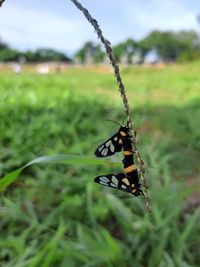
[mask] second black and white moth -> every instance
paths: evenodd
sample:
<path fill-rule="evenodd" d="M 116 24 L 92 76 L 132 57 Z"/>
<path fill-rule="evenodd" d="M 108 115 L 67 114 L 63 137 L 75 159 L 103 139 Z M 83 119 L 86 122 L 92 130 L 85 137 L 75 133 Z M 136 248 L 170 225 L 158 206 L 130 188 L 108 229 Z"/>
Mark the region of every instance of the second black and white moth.
<path fill-rule="evenodd" d="M 95 182 L 102 185 L 116 189 L 129 193 L 133 194 L 135 196 L 143 195 L 143 193 L 139 185 L 140 184 L 135 184 L 135 179 L 131 179 L 134 177 L 127 177 L 125 173 L 117 173 L 119 174 L 114 174 L 102 175 L 98 176 L 94 179 L 94 183 Z"/>

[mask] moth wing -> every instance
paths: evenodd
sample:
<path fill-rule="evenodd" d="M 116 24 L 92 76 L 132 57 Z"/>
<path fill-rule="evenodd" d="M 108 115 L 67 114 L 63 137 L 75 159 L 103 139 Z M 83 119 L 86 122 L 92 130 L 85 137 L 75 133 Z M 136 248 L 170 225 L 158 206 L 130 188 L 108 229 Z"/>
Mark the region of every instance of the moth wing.
<path fill-rule="evenodd" d="M 97 148 L 94 153 L 96 157 L 107 157 L 112 155 L 116 153 L 116 152 L 120 152 L 122 149 L 122 144 L 120 143 L 119 132 L 118 132 L 112 136 L 112 137 L 108 139 Z"/>
<path fill-rule="evenodd" d="M 121 180 L 126 179 L 127 179 L 125 174 L 123 173 L 119 173 L 117 174 L 111 174 L 98 176 L 94 179 L 94 183 L 95 182 L 102 185 L 116 189 L 127 192 L 131 193 L 131 189 L 130 186 L 126 184 L 126 183 Z"/>

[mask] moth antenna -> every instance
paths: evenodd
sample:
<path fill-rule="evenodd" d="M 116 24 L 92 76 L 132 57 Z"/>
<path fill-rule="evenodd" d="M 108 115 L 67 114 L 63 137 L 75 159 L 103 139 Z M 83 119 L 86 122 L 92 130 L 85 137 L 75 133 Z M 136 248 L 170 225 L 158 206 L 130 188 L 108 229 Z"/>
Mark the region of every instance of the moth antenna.
<path fill-rule="evenodd" d="M 122 121 L 122 125 L 124 125 L 124 121 L 126 117 L 126 115 L 125 115 Z"/>
<path fill-rule="evenodd" d="M 115 121 L 107 119 L 106 121 L 109 121 L 119 125 L 122 126 L 121 124 Z"/>

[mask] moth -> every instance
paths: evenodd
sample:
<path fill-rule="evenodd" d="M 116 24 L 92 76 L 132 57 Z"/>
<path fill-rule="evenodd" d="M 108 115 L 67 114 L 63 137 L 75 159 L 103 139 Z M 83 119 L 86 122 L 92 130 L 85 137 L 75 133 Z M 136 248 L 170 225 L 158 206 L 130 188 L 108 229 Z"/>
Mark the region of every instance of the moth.
<path fill-rule="evenodd" d="M 143 195 L 143 192 L 140 187 L 139 183 L 135 183 L 137 180 L 137 178 L 133 176 L 132 175 L 127 177 L 125 173 L 119 173 L 118 174 L 114 174 L 102 175 L 98 176 L 93 180 L 97 183 L 106 186 L 123 191 L 129 193 L 133 194 L 136 197 L 140 195 Z M 138 177 L 138 174 L 137 175 Z"/>
<path fill-rule="evenodd" d="M 111 156 L 117 152 L 123 151 L 122 150 L 123 147 L 123 150 L 127 150 L 130 152 L 132 152 L 132 148 L 131 141 L 129 133 L 129 129 L 128 125 L 126 126 L 121 126 L 120 124 L 120 127 L 117 133 L 116 133 L 108 139 L 97 148 L 94 153 L 97 157 L 106 157 Z"/>
<path fill-rule="evenodd" d="M 124 154 L 124 159 L 122 160 L 124 167 L 124 173 L 113 174 L 103 175 L 97 176 L 94 180 L 94 182 L 113 188 L 133 194 L 135 196 L 143 195 L 143 192 L 140 185 L 139 180 L 140 171 L 136 166 L 134 163 L 133 158 L 133 153 L 128 154 L 128 152 Z M 127 151 L 126 149 L 124 152 Z"/>
<path fill-rule="evenodd" d="M 97 176 L 94 180 L 94 182 L 113 188 L 133 194 L 135 196 L 143 195 L 143 192 L 139 183 L 139 170 L 134 163 L 133 157 L 134 151 L 133 153 L 132 145 L 129 133 L 129 129 L 128 125 L 126 126 L 120 126 L 118 132 L 116 133 L 103 143 L 96 149 L 94 154 L 98 157 L 105 157 L 110 156 L 114 154 L 123 150 L 124 158 L 122 161 L 124 165 L 124 173 L 112 174 Z"/>

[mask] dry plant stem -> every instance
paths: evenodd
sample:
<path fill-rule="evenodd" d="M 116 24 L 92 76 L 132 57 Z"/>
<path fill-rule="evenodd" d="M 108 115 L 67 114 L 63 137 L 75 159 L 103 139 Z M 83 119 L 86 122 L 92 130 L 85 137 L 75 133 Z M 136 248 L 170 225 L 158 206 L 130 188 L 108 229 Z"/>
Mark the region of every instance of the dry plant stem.
<path fill-rule="evenodd" d="M 99 26 L 97 21 L 91 16 L 87 9 L 82 6 L 77 0 L 71 0 L 76 6 L 84 15 L 94 28 L 99 38 L 104 45 L 107 54 L 113 67 L 115 76 L 117 81 L 124 106 L 125 112 L 127 117 L 128 125 L 130 129 L 130 133 L 132 142 L 133 150 L 140 166 L 142 172 L 140 176 L 142 184 L 144 185 L 144 196 L 147 210 L 150 211 L 151 207 L 150 206 L 150 199 L 147 192 L 147 183 L 144 176 L 145 171 L 144 164 L 143 160 L 142 160 L 138 150 L 137 148 L 136 135 L 134 130 L 133 129 L 133 124 L 130 115 L 128 100 L 126 96 L 125 90 L 120 74 L 119 67 L 113 54 L 111 44 L 107 39 L 103 36 L 102 31 Z"/>
<path fill-rule="evenodd" d="M 2 5 L 5 1 L 6 0 L 0 0 L 0 8 Z"/>

